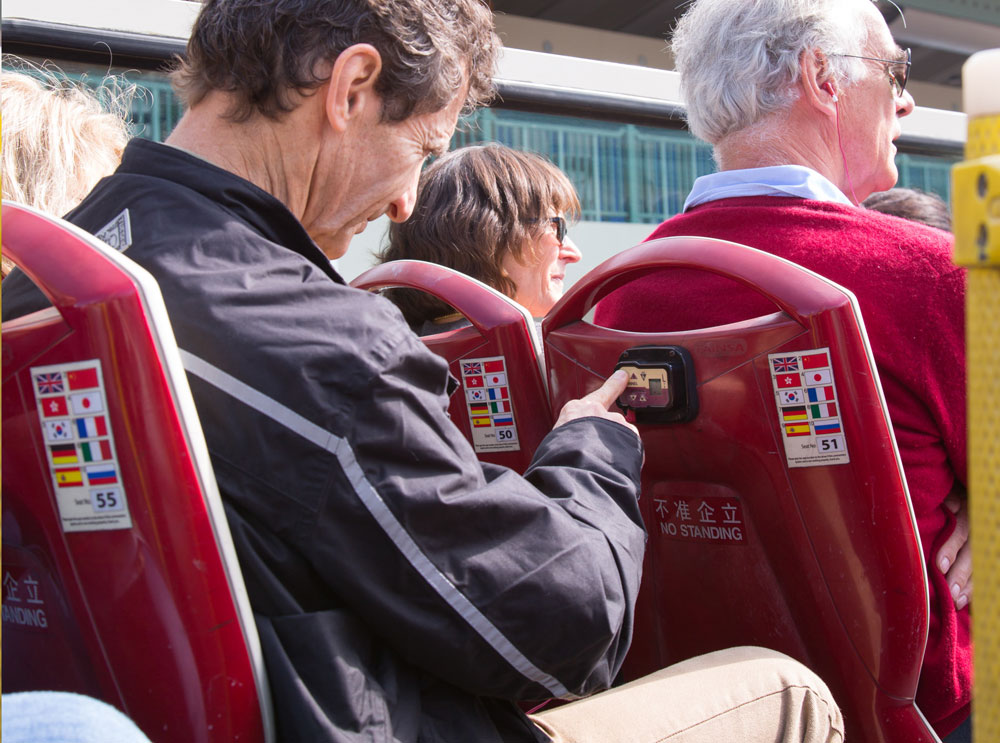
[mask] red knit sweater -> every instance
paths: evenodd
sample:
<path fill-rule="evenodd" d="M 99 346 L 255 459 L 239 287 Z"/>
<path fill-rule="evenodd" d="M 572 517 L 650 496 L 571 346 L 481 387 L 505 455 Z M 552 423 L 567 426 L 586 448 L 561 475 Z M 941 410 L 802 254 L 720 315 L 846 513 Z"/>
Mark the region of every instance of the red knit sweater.
<path fill-rule="evenodd" d="M 956 482 L 966 483 L 966 432 L 964 306 L 965 274 L 952 263 L 952 238 L 947 233 L 890 216 L 839 204 L 783 197 L 761 196 L 724 199 L 706 203 L 663 223 L 649 238 L 683 235 L 707 236 L 745 244 L 793 261 L 851 289 L 858 298 L 882 383 L 907 479 L 928 568 L 931 613 L 929 640 L 917 695 L 917 705 L 942 736 L 968 716 L 971 693 L 970 609 L 957 612 L 946 581 L 932 559 L 954 526 L 954 518 L 942 504 Z M 595 320 L 601 325 L 637 331 L 680 330 L 724 324 L 775 312 L 773 304 L 730 280 L 697 272 L 675 271 L 645 276 L 607 297 L 598 307 Z"/>

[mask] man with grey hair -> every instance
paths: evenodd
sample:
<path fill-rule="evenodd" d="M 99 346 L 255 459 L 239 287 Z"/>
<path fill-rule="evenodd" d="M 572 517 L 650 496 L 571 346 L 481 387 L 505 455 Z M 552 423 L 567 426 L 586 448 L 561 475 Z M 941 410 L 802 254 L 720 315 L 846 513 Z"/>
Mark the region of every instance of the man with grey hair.
<path fill-rule="evenodd" d="M 971 694 L 971 656 L 968 606 L 972 587 L 967 511 L 965 505 L 964 272 L 952 263 L 950 237 L 942 232 L 857 207 L 870 193 L 891 188 L 897 179 L 894 142 L 901 134 L 900 119 L 913 111 L 914 101 L 905 88 L 910 66 L 910 53 L 896 45 L 880 12 L 870 0 L 695 0 L 678 24 L 672 42 L 692 133 L 712 144 L 719 172 L 697 179 L 681 214 L 667 220 L 650 236 L 701 235 L 749 245 L 798 263 L 852 290 L 860 302 L 903 461 L 928 569 L 932 613 L 930 635 L 917 697 L 918 706 L 941 733 L 947 733 L 968 716 Z M 640 331 L 674 330 L 725 324 L 774 312 L 774 306 L 755 293 L 703 275 L 665 273 L 643 278 L 609 297 L 598 307 L 597 320 L 602 325 Z"/>
<path fill-rule="evenodd" d="M 451 385 L 445 361 L 427 350 L 387 299 L 347 287 L 330 265 L 369 222 L 384 214 L 398 222 L 410 216 L 422 162 L 447 148 L 460 112 L 488 98 L 498 45 L 488 9 L 478 0 L 207 0 L 193 29 L 187 59 L 174 80 L 189 108 L 165 145 L 135 140 L 126 149 L 122 166 L 69 214 L 69 220 L 99 236 L 112 228 L 127 238 L 122 247 L 158 280 L 189 377 L 261 638 L 280 740 L 440 742 L 573 741 L 842 740 L 843 720 L 824 683 L 796 661 L 769 650 L 737 647 L 664 670 L 657 677 L 528 718 L 515 701 L 580 696 L 609 687 L 630 644 L 646 536 L 637 504 L 642 449 L 634 429 L 608 408 L 626 386 L 622 372 L 584 399 L 568 403 L 525 475 L 482 464 L 445 412 Z M 3 283 L 5 318 L 38 306 L 18 273 Z"/>

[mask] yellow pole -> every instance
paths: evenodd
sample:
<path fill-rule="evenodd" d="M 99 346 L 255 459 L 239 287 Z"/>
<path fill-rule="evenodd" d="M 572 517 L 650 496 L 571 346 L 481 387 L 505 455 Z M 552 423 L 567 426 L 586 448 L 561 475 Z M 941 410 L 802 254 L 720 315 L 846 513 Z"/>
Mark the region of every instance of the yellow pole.
<path fill-rule="evenodd" d="M 1000 192 L 1000 89 L 995 81 L 1000 73 L 1000 49 L 973 54 L 963 68 L 964 109 L 969 117 L 965 161 L 953 168 L 953 209 L 957 264 L 969 267 L 966 305 L 968 412 L 969 491 L 975 590 L 972 606 L 975 677 L 973 708 L 973 739 L 978 742 L 1000 741 L 1000 382 Z"/>

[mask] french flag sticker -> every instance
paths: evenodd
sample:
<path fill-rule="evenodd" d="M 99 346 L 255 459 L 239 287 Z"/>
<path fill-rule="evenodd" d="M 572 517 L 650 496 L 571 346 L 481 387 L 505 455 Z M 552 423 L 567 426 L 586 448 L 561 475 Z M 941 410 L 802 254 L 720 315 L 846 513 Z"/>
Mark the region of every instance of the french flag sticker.
<path fill-rule="evenodd" d="M 89 438 L 108 435 L 108 431 L 105 416 L 101 416 L 78 418 L 75 421 L 79 438 Z"/>

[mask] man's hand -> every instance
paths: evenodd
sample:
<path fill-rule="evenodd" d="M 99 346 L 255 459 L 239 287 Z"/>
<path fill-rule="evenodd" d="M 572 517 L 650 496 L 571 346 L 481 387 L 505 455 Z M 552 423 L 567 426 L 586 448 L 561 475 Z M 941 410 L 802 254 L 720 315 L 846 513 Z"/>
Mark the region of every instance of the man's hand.
<path fill-rule="evenodd" d="M 638 434 L 636 427 L 631 424 L 618 412 L 609 412 L 609 408 L 625 390 L 627 385 L 627 375 L 623 370 L 618 370 L 606 380 L 600 388 L 589 394 L 579 399 L 569 401 L 564 405 L 554 426 L 554 428 L 576 419 L 584 417 L 601 417 L 626 426 Z"/>
<path fill-rule="evenodd" d="M 946 577 L 951 594 L 957 608 L 961 610 L 970 602 L 973 588 L 971 545 L 969 541 L 969 520 L 967 500 L 963 499 L 952 493 L 943 503 L 955 515 L 956 523 L 954 531 L 939 550 L 936 561 L 939 569 Z"/>

